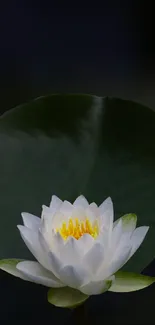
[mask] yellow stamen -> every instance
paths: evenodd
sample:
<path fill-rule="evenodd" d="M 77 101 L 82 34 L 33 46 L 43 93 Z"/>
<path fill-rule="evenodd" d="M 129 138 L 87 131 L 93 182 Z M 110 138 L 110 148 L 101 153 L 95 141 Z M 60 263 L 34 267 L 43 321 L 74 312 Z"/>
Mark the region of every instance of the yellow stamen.
<path fill-rule="evenodd" d="M 84 221 L 80 221 L 77 217 L 74 221 L 71 217 L 68 222 L 68 224 L 65 222 L 63 222 L 61 227 L 56 229 L 56 232 L 59 232 L 63 239 L 65 240 L 70 236 L 72 236 L 78 240 L 80 237 L 87 233 L 88 234 L 95 238 L 98 236 L 99 230 L 97 220 L 93 225 L 91 222 L 88 218 Z"/>

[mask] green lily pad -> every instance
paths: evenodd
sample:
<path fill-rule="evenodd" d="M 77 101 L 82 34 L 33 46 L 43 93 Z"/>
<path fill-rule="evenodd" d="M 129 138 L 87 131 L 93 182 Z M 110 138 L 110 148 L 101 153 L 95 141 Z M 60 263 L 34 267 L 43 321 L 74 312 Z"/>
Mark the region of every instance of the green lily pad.
<path fill-rule="evenodd" d="M 0 259 L 10 256 L 30 259 L 30 254 L 20 237 L 16 225 L 21 223 L 21 212 L 26 211 L 40 216 L 42 203 L 48 205 L 52 194 L 56 194 L 62 199 L 72 201 L 80 194 L 85 195 L 89 201 L 94 201 L 99 205 L 108 195 L 113 198 L 116 219 L 127 213 L 132 213 L 138 215 L 138 225 L 149 225 L 150 229 L 144 242 L 138 251 L 125 267 L 129 271 L 140 272 L 154 258 L 155 252 L 155 224 L 154 219 L 155 199 L 155 113 L 150 109 L 139 104 L 124 100 L 84 95 L 53 95 L 42 97 L 15 108 L 2 115 L 0 119 L 0 178 L 1 182 L 0 209 Z"/>
<path fill-rule="evenodd" d="M 0 260 L 0 269 L 14 276 L 18 277 L 22 279 L 24 279 L 24 275 L 23 277 L 22 274 L 16 269 L 16 265 L 23 260 L 19 259 L 2 259 L 4 260 Z"/>
<path fill-rule="evenodd" d="M 130 292 L 139 290 L 149 286 L 155 282 L 155 277 L 152 277 L 140 274 L 129 272 L 118 271 L 115 275 L 115 280 L 109 290 L 109 291 L 116 292 Z"/>
<path fill-rule="evenodd" d="M 48 294 L 48 302 L 58 307 L 69 308 L 75 308 L 85 302 L 85 301 L 90 297 L 75 289 L 67 287 L 62 287 L 64 288 L 53 288 L 49 289 Z"/>

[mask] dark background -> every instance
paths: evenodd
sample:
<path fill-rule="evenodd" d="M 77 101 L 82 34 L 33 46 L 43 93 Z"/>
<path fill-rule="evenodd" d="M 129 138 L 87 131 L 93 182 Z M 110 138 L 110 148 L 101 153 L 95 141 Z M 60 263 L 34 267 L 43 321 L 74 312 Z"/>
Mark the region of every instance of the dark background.
<path fill-rule="evenodd" d="M 154 25 L 153 18 L 153 1 L 142 0 L 140 4 L 136 1 L 129 0 L 123 1 L 102 1 L 102 5 L 92 4 L 79 6 L 74 2 L 64 4 L 58 1 L 54 1 L 49 4 L 47 0 L 42 1 L 16 0 L 4 0 L 0 6 L 0 106 L 2 111 L 34 97 L 53 92 L 82 92 L 100 95 L 107 95 L 136 100 L 153 107 L 155 106 L 155 99 L 154 90 L 155 86 L 154 35 L 153 31 Z"/>
<path fill-rule="evenodd" d="M 153 1 L 143 1 L 139 3 L 135 1 L 103 1 L 102 6 L 97 3 L 79 6 L 72 2 L 72 4 L 43 1 L 10 1 L 6 0 L 0 6 L 0 114 L 18 104 L 29 100 L 35 97 L 49 93 L 64 92 L 89 93 L 103 96 L 107 95 L 135 100 L 155 109 L 155 61 L 153 9 Z M 155 306 L 155 285 L 139 292 L 128 294 L 114 294 L 110 293 L 90 299 L 85 305 L 85 311 L 83 307 L 78 311 L 73 312 L 56 308 L 48 304 L 46 298 L 47 289 L 16 279 L 0 271 L 0 298 L 1 314 L 0 319 L 3 325 L 15 322 L 21 324 L 43 324 L 47 323 L 54 324 L 96 323 L 121 324 L 155 324 L 154 310 Z M 155 275 L 155 262 L 145 270 L 146 274 Z"/>

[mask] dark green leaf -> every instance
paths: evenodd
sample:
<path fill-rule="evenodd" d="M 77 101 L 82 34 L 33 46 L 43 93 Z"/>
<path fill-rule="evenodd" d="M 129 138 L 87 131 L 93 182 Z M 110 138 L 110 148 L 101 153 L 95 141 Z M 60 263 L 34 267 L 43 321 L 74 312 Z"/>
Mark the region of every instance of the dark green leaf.
<path fill-rule="evenodd" d="M 80 305 L 86 301 L 86 300 L 90 297 L 75 289 L 67 287 L 62 287 L 64 288 L 51 288 L 48 292 L 48 302 L 58 307 L 71 308 L 71 309 L 76 307 Z"/>
<path fill-rule="evenodd" d="M 16 269 L 16 265 L 23 260 L 19 259 L 2 259 L 4 260 L 0 260 L 0 269 L 10 274 L 23 279 L 24 278 L 20 272 Z"/>
<path fill-rule="evenodd" d="M 155 282 L 155 277 L 150 277 L 145 275 L 127 272 L 119 271 L 115 274 L 115 280 L 109 290 L 109 291 L 116 292 L 130 292 L 139 290 L 151 285 L 152 284 Z"/>
<path fill-rule="evenodd" d="M 29 254 L 16 229 L 16 225 L 21 223 L 20 212 L 25 211 L 40 215 L 42 204 L 49 204 L 52 193 L 72 202 L 79 194 L 83 194 L 90 200 L 100 204 L 107 196 L 111 196 L 114 202 L 115 214 L 115 219 L 127 213 L 135 213 L 138 218 L 138 225 L 147 225 L 151 227 L 144 242 L 139 250 L 126 266 L 127 270 L 139 272 L 153 259 L 155 251 L 155 221 L 154 217 L 155 203 L 155 113 L 142 105 L 123 100 L 83 95 L 53 95 L 39 98 L 29 103 L 19 106 L 3 115 L 0 120 L 0 152 L 1 156 L 0 165 L 1 192 L 0 199 L 1 230 L 0 235 L 0 257 L 17 256 L 24 258 L 30 258 Z"/>

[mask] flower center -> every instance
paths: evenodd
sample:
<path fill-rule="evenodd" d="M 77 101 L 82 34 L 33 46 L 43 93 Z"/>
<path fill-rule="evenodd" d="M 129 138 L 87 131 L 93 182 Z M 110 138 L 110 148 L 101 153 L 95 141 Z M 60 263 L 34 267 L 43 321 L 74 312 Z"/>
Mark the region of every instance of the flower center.
<path fill-rule="evenodd" d="M 71 217 L 67 225 L 66 222 L 63 222 L 61 227 L 56 229 L 56 232 L 59 232 L 63 239 L 65 240 L 70 236 L 72 236 L 78 240 L 79 238 L 85 234 L 88 234 L 95 238 L 98 236 L 99 230 L 97 221 L 96 220 L 92 226 L 92 224 L 89 220 L 88 218 L 84 221 L 80 221 L 77 217 L 74 221 Z"/>

